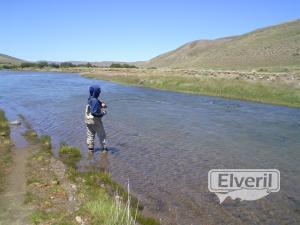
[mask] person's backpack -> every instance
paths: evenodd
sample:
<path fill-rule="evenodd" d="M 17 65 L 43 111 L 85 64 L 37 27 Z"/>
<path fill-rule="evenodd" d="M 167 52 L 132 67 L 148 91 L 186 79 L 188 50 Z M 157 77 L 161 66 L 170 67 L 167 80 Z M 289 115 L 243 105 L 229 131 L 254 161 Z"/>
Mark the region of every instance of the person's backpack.
<path fill-rule="evenodd" d="M 86 105 L 85 114 L 85 123 L 88 124 L 95 124 L 95 118 L 92 114 L 91 112 L 91 108 L 90 105 Z"/>

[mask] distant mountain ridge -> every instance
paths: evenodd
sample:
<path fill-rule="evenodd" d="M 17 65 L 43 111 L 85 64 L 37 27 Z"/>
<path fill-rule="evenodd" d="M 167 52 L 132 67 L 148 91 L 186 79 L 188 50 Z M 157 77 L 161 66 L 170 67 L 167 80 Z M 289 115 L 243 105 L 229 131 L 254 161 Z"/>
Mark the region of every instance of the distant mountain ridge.
<path fill-rule="evenodd" d="M 198 40 L 190 42 L 174 50 L 158 56 L 142 64 L 146 67 L 160 67 L 183 68 L 226 68 L 226 69 L 276 66 L 299 65 L 300 63 L 300 19 L 290 22 L 260 29 L 242 35 L 222 38 L 213 40 Z"/>

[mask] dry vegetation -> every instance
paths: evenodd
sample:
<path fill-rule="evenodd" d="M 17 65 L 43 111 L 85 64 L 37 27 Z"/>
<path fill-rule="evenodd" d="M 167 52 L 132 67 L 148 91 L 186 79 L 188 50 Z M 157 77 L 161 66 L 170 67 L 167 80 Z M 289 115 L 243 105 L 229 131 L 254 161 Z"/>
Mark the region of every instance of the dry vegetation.
<path fill-rule="evenodd" d="M 170 52 L 158 56 L 145 63 L 145 67 L 158 67 L 181 68 L 202 68 L 225 69 L 249 69 L 263 67 L 292 66 L 296 66 L 300 64 L 300 20 L 296 20 L 290 22 L 253 31 L 243 35 L 213 40 L 201 40 L 188 43 Z"/>

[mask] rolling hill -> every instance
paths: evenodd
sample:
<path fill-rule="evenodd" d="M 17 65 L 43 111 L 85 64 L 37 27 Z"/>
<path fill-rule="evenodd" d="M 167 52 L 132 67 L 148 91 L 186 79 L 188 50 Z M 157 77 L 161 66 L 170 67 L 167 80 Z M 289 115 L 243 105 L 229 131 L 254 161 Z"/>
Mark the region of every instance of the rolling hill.
<path fill-rule="evenodd" d="M 18 65 L 22 63 L 23 61 L 23 60 L 13 57 L 3 54 L 0 53 L 0 64 L 7 64 Z"/>
<path fill-rule="evenodd" d="M 268 27 L 250 32 L 243 35 L 223 38 L 212 40 L 199 40 L 190 42 L 174 50 L 158 56 L 142 64 L 146 67 L 159 67 L 182 68 L 211 68 L 238 69 L 260 67 L 287 66 L 300 65 L 300 19 L 275 26 Z"/>

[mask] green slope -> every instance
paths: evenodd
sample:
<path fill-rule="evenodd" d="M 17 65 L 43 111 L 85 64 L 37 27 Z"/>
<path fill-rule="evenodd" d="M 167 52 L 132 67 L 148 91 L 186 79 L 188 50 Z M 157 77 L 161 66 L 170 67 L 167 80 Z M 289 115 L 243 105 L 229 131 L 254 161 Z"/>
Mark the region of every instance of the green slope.
<path fill-rule="evenodd" d="M 18 65 L 23 62 L 23 60 L 13 57 L 3 54 L 0 53 L 0 64 L 7 64 Z"/>
<path fill-rule="evenodd" d="M 278 25 L 257 30 L 243 35 L 213 40 L 204 40 L 194 41 L 186 44 L 173 51 L 158 56 L 145 63 L 144 66 L 149 67 L 161 67 L 184 68 L 203 68 L 246 69 L 256 67 L 290 66 L 296 65 L 300 65 L 300 20 L 293 21 Z"/>

